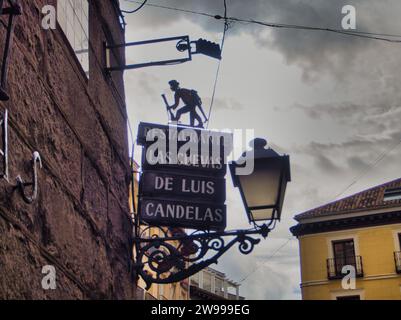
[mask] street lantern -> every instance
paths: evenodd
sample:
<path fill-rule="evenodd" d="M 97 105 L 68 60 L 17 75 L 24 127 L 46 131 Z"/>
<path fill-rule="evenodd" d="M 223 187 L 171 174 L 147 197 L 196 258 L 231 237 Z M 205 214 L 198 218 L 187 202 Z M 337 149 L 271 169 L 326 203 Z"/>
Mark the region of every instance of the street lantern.
<path fill-rule="evenodd" d="M 239 188 L 240 192 L 248 217 L 250 223 L 256 223 L 262 221 L 271 223 L 280 219 L 287 182 L 291 181 L 289 156 L 285 155 L 281 156 L 271 148 L 264 148 L 267 144 L 266 140 L 258 138 L 252 141 L 250 145 L 253 149 L 244 153 L 238 161 L 230 164 L 230 169 L 234 184 L 234 186 Z M 244 172 L 241 174 L 240 169 L 244 169 L 248 161 L 254 161 L 254 167 L 252 172 Z"/>
<path fill-rule="evenodd" d="M 153 220 L 148 224 L 144 218 L 147 213 L 146 209 L 155 207 L 147 196 L 146 190 L 155 190 L 155 183 L 149 182 L 150 173 L 145 171 L 149 164 L 143 163 L 144 172 L 140 183 L 141 193 L 138 212 L 134 215 L 135 226 L 134 230 L 135 260 L 136 272 L 145 281 L 148 290 L 153 283 L 163 284 L 172 283 L 184 280 L 212 264 L 218 263 L 219 258 L 236 245 L 241 254 L 247 255 L 251 253 L 256 245 L 260 243 L 262 238 L 266 239 L 275 226 L 275 222 L 280 219 L 286 186 L 290 178 L 289 156 L 281 156 L 273 150 L 265 147 L 267 143 L 264 139 L 255 139 L 251 144 L 252 150 L 244 153 L 239 161 L 229 164 L 235 186 L 239 187 L 249 220 L 253 224 L 252 228 L 240 229 L 227 231 L 223 228 L 214 228 L 210 222 L 199 225 L 189 221 L 184 224 L 186 228 L 194 230 L 189 234 L 173 230 L 175 222 Z M 209 168 L 204 179 L 213 179 L 214 189 L 218 191 L 216 179 L 224 179 L 227 167 L 223 166 L 217 172 Z M 164 203 L 168 201 L 173 205 L 181 189 L 172 187 L 170 191 L 175 194 L 168 200 L 167 192 L 162 199 L 154 199 L 154 203 L 160 203 L 161 213 Z M 183 185 L 179 182 L 185 171 L 180 174 L 175 171 L 168 175 L 174 186 L 174 181 L 178 181 L 178 186 Z M 190 206 L 199 206 L 196 215 L 203 209 L 204 203 L 193 201 Z M 216 204 L 211 202 L 206 204 L 208 215 L 212 216 L 211 208 Z M 195 211 L 191 209 L 186 211 L 186 217 Z M 207 201 L 218 201 L 207 195 Z M 250 174 L 243 175 L 248 168 Z M 211 143 L 209 139 L 205 139 L 207 144 Z M 180 170 L 189 170 L 186 166 Z M 137 141 L 144 141 L 140 136 Z M 163 173 L 158 172 L 159 176 L 163 177 Z M 182 208 L 187 203 L 182 201 Z M 138 132 L 149 132 L 143 129 Z"/>

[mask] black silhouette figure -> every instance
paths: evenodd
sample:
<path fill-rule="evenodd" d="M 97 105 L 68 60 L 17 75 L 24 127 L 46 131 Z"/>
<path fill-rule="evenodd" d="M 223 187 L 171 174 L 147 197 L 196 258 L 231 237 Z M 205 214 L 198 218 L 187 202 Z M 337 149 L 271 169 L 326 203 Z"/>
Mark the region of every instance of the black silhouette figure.
<path fill-rule="evenodd" d="M 195 127 L 195 119 L 197 122 L 197 127 L 204 128 L 203 124 L 207 122 L 208 120 L 203 110 L 202 106 L 202 102 L 198 94 L 195 90 L 185 89 L 180 87 L 179 83 L 175 80 L 169 82 L 170 88 L 175 94 L 175 102 L 173 106 L 169 106 L 164 96 L 163 97 L 166 103 L 172 121 L 179 121 L 182 115 L 189 112 L 190 120 L 190 126 Z M 175 110 L 178 106 L 181 99 L 185 105 L 177 111 L 176 115 L 173 114 L 172 110 Z M 205 120 L 203 121 L 197 112 L 196 107 L 199 107 L 203 116 L 204 116 Z"/>

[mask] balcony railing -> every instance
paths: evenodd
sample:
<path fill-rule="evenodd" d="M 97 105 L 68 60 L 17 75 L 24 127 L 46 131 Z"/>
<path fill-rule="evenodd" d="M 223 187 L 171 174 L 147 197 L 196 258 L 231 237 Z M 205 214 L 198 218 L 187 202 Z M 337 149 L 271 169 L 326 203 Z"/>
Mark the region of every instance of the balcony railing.
<path fill-rule="evenodd" d="M 355 269 L 355 276 L 358 277 L 363 277 L 363 272 L 362 257 L 360 256 L 354 256 L 350 257 L 346 257 L 339 259 L 333 258 L 327 259 L 327 265 L 328 279 L 338 279 L 342 278 L 348 274 L 348 272 L 342 273 L 342 270 L 344 266 L 353 266 Z"/>
<path fill-rule="evenodd" d="M 397 251 L 399 252 L 394 252 L 395 265 L 396 271 L 397 273 L 401 273 L 401 251 Z"/>

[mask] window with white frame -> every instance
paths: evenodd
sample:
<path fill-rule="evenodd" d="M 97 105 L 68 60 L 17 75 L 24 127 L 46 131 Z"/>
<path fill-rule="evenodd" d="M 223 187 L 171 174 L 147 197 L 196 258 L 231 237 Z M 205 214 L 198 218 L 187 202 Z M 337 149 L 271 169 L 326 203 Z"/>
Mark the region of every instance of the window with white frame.
<path fill-rule="evenodd" d="M 385 190 L 384 197 L 384 201 L 390 201 L 397 200 L 401 200 L 401 188 L 392 188 Z"/>
<path fill-rule="evenodd" d="M 85 73 L 89 78 L 89 4 L 88 0 L 57 0 L 57 20 L 76 55 Z"/>

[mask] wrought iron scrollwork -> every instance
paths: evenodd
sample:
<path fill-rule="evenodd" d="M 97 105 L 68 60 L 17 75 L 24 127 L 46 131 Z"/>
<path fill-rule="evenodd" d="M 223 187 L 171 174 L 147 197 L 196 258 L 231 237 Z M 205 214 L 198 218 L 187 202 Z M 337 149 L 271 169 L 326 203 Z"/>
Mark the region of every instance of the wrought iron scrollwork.
<path fill-rule="evenodd" d="M 250 254 L 253 250 L 254 246 L 260 242 L 260 239 L 255 239 L 248 236 L 244 236 L 240 239 L 239 240 L 239 250 L 242 254 L 246 255 Z"/>
<path fill-rule="evenodd" d="M 136 265 L 138 273 L 146 283 L 148 288 L 154 283 L 164 284 L 182 281 L 210 265 L 217 262 L 220 257 L 232 247 L 237 244 L 239 251 L 243 254 L 250 254 L 260 241 L 251 235 L 260 235 L 266 238 L 270 230 L 268 225 L 263 226 L 248 230 L 239 230 L 223 232 L 196 231 L 189 235 L 179 229 L 170 229 L 159 227 L 146 227 L 136 234 L 135 240 L 136 256 Z"/>

